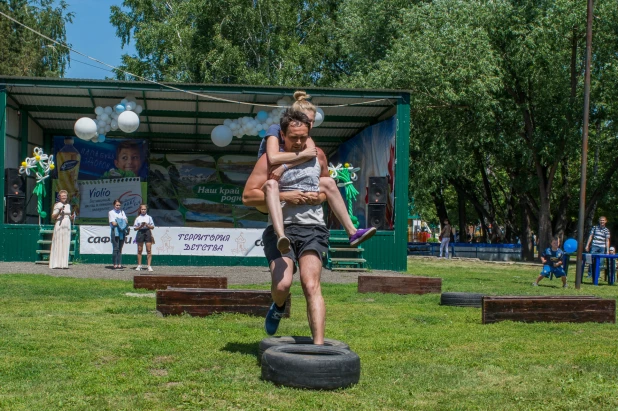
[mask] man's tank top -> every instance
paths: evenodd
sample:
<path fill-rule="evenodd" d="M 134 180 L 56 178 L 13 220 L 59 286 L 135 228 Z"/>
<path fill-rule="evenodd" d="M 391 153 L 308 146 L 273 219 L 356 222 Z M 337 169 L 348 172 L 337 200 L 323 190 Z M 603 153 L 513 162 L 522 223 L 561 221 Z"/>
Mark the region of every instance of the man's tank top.
<path fill-rule="evenodd" d="M 286 191 L 294 191 L 319 192 L 319 180 L 321 173 L 321 167 L 317 157 L 295 167 L 291 168 L 284 173 L 279 181 L 279 188 L 281 192 Z M 319 225 L 325 225 L 322 205 L 296 205 L 282 202 L 282 211 L 284 224 Z M 269 225 L 271 223 L 269 215 Z"/>

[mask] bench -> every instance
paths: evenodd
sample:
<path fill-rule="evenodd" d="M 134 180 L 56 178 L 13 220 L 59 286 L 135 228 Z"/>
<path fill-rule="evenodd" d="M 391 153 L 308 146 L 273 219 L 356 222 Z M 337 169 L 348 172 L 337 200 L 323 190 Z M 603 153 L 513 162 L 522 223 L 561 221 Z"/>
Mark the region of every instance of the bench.
<path fill-rule="evenodd" d="M 227 277 L 214 277 L 195 275 L 149 275 L 135 275 L 133 285 L 135 289 L 161 290 L 169 287 L 190 288 L 204 288 L 227 289 Z"/>
<path fill-rule="evenodd" d="M 264 317 L 272 304 L 271 290 L 214 289 L 210 288 L 182 288 L 168 287 L 168 290 L 156 290 L 156 310 L 163 315 L 179 315 L 185 313 L 194 316 L 206 316 L 218 313 L 238 313 Z M 290 296 L 287 297 L 284 317 L 289 317 L 291 302 Z"/>
<path fill-rule="evenodd" d="M 488 324 L 503 321 L 538 322 L 583 322 L 616 323 L 616 300 L 599 298 L 592 296 L 484 296 L 482 304 L 482 324 Z"/>
<path fill-rule="evenodd" d="M 441 293 L 441 278 L 414 276 L 358 276 L 358 292 L 363 293 L 376 292 L 383 293 L 406 294 L 414 294 Z"/>

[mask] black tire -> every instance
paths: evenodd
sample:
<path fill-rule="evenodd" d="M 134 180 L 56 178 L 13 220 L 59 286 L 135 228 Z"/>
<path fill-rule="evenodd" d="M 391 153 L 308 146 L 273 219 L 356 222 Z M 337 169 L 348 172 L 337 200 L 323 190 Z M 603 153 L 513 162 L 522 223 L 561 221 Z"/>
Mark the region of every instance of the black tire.
<path fill-rule="evenodd" d="M 451 292 L 441 293 L 441 305 L 448 306 L 472 307 L 476 307 L 480 308 L 482 305 L 482 299 L 485 294 L 473 293 Z"/>
<path fill-rule="evenodd" d="M 314 340 L 310 337 L 302 336 L 280 336 L 276 337 L 271 337 L 263 339 L 259 344 L 258 361 L 260 364 L 264 352 L 271 347 L 294 344 L 307 345 L 312 345 Z M 324 345 L 348 349 L 351 348 L 344 342 L 332 339 L 324 339 Z"/>
<path fill-rule="evenodd" d="M 325 390 L 330 390 L 348 387 L 359 382 L 360 376 L 360 359 L 357 354 L 349 350 L 338 347 L 315 345 L 292 344 L 268 348 L 264 353 L 262 360 L 262 378 L 275 384 L 292 387 Z"/>

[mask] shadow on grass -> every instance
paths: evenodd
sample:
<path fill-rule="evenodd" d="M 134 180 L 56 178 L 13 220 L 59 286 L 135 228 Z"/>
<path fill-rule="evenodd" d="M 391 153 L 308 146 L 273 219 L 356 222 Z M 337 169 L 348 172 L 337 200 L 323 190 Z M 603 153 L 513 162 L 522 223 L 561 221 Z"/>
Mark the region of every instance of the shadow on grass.
<path fill-rule="evenodd" d="M 255 356 L 257 361 L 259 348 L 259 343 L 247 343 L 229 342 L 220 350 L 227 351 L 233 353 L 237 353 Z"/>

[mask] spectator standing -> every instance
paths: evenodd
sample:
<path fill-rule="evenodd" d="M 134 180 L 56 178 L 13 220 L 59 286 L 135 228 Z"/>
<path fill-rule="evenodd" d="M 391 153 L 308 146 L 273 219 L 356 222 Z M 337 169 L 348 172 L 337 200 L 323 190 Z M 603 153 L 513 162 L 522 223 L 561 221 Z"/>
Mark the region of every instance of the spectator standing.
<path fill-rule="evenodd" d="M 586 252 L 593 254 L 606 254 L 609 250 L 610 236 L 610 232 L 606 226 L 607 220 L 605 216 L 601 216 L 599 219 L 599 224 L 593 227 L 590 232 L 588 240 L 586 246 Z M 605 262 L 604 259 L 600 261 L 603 266 Z M 591 267 L 589 267 L 589 277 L 591 274 Z"/>
<path fill-rule="evenodd" d="M 448 219 L 444 219 L 444 224 L 441 231 L 439 236 L 441 241 L 440 250 L 440 259 L 444 255 L 447 260 L 449 257 L 449 248 L 448 250 L 451 235 L 452 231 L 452 227 L 451 227 Z"/>

